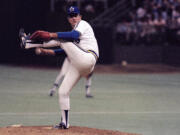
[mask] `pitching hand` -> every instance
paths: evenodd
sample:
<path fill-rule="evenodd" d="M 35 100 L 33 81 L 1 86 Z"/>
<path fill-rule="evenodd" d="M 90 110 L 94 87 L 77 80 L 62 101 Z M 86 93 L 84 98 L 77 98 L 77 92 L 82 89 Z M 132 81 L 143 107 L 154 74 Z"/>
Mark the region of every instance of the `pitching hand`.
<path fill-rule="evenodd" d="M 46 49 L 40 48 L 36 48 L 35 51 L 36 55 L 44 55 L 55 56 L 55 52 L 51 49 Z"/>

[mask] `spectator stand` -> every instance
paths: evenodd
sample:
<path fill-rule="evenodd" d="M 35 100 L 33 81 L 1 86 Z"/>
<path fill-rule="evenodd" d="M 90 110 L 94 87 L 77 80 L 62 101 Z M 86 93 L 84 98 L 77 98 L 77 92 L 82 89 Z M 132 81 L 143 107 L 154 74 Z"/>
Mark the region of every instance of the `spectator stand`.
<path fill-rule="evenodd" d="M 157 0 L 151 1 L 147 0 L 141 3 L 142 4 L 137 3 L 138 6 L 133 9 L 130 14 L 130 21 L 125 18 L 117 23 L 116 32 L 116 39 L 115 37 L 116 42 L 118 42 L 122 45 L 178 45 L 180 30 L 179 32 L 180 24 L 180 5 L 179 1 L 175 0 Z M 120 38 L 120 36 L 124 37 L 126 38 Z M 123 28 L 124 30 L 121 29 Z M 129 37 L 134 37 L 132 38 Z"/>

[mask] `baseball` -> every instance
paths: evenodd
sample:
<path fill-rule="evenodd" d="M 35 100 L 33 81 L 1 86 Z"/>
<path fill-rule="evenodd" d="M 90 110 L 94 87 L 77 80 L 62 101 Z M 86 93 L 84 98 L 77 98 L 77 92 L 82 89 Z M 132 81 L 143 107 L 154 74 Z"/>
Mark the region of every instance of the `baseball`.
<path fill-rule="evenodd" d="M 40 55 L 41 53 L 41 48 L 36 48 L 35 51 L 36 55 Z"/>

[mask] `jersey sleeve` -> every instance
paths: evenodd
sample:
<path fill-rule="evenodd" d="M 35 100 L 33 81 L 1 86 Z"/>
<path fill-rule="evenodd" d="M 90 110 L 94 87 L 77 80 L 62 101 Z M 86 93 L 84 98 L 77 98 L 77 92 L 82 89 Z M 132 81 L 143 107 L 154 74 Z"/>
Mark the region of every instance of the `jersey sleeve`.
<path fill-rule="evenodd" d="M 78 33 L 79 31 L 81 35 L 83 35 L 87 28 L 87 23 L 84 21 L 80 21 L 77 25 L 74 30 L 78 31 Z"/>

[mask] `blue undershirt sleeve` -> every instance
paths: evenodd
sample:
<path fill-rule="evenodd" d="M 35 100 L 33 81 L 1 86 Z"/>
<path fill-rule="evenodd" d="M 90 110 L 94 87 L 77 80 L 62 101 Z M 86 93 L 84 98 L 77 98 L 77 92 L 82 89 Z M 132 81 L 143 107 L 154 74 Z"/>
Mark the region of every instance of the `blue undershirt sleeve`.
<path fill-rule="evenodd" d="M 78 40 L 80 35 L 80 33 L 78 31 L 74 30 L 73 30 L 69 32 L 57 32 L 57 34 L 59 39 L 72 40 Z"/>
<path fill-rule="evenodd" d="M 62 49 L 55 49 L 53 50 L 57 56 L 58 55 L 59 55 L 63 53 L 65 51 Z"/>

